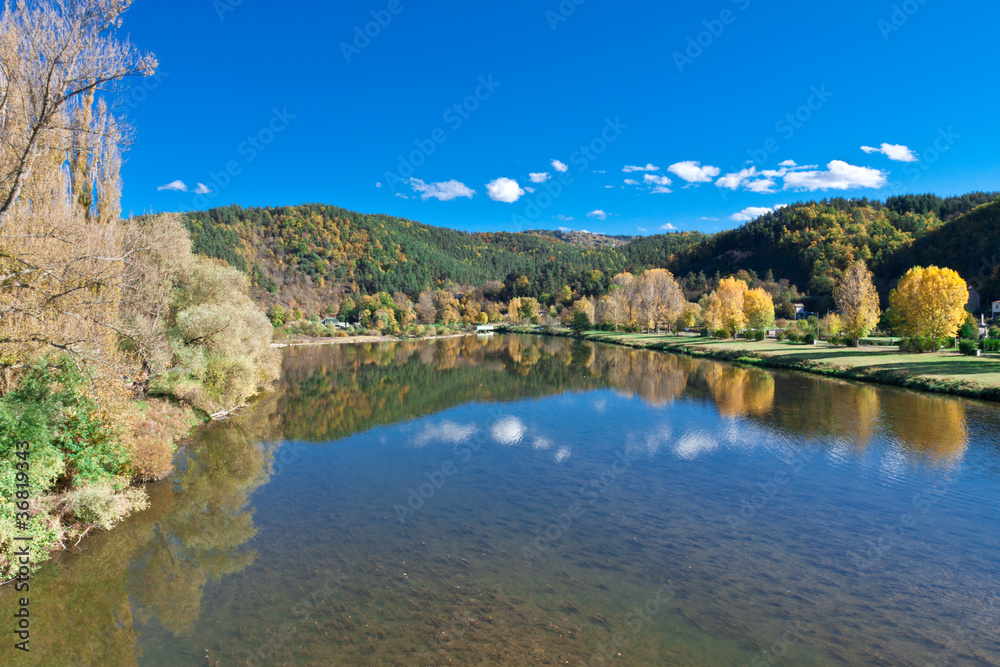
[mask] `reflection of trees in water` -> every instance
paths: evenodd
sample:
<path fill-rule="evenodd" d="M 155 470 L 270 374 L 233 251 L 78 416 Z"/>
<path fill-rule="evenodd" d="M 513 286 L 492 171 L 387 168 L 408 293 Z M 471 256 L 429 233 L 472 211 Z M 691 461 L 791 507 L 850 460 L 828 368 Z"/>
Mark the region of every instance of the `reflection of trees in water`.
<path fill-rule="evenodd" d="M 249 497 L 271 475 L 272 450 L 259 444 L 280 438 L 324 442 L 380 425 L 423 416 L 474 400 L 499 401 L 557 394 L 569 390 L 614 388 L 654 405 L 665 405 L 685 394 L 713 400 L 726 417 L 750 416 L 796 436 L 796 443 L 816 434 L 847 437 L 863 450 L 880 428 L 892 434 L 920 458 L 951 462 L 963 456 L 969 440 L 963 401 L 793 375 L 773 375 L 764 371 L 648 351 L 555 338 L 508 337 L 466 338 L 433 342 L 293 348 L 286 352 L 283 377 L 277 389 L 229 424 L 214 425 L 198 435 L 199 444 L 169 481 L 149 487 L 152 506 L 112 531 L 87 541 L 84 556 L 58 559 L 32 587 L 32 605 L 46 611 L 33 621 L 31 660 L 39 664 L 134 664 L 137 641 L 132 623 L 158 621 L 168 630 L 183 635 L 197 622 L 205 584 L 251 565 L 255 554 L 243 548 L 255 531 L 248 507 Z M 0 613 L 13 608 L 14 590 L 0 590 Z M 80 622 L 83 613 L 94 622 Z"/>
<path fill-rule="evenodd" d="M 968 446 L 968 433 L 965 414 L 965 405 L 959 400 L 934 397 L 908 392 L 894 392 L 892 399 L 883 402 L 886 422 L 903 446 L 911 451 L 942 462 L 952 462 L 962 458 Z"/>
<path fill-rule="evenodd" d="M 32 583 L 31 596 L 33 610 L 45 610 L 33 619 L 31 652 L 22 664 L 66 665 L 73 664 L 136 665 L 137 636 L 133 624 L 157 619 L 169 630 L 183 634 L 197 622 L 205 583 L 243 569 L 253 562 L 254 554 L 240 548 L 255 534 L 248 505 L 250 494 L 270 477 L 271 452 L 258 443 L 272 439 L 277 396 L 271 394 L 229 424 L 217 424 L 199 433 L 198 441 L 170 479 L 149 486 L 150 509 L 134 515 L 113 530 L 86 540 L 83 555 L 60 554 Z M 16 597 L 12 586 L 0 591 L 0 613 L 6 616 Z"/>
<path fill-rule="evenodd" d="M 769 373 L 758 369 L 724 365 L 717 363 L 711 363 L 701 369 L 701 374 L 714 398 L 720 414 L 730 418 L 751 415 L 762 415 L 771 411 L 775 401 L 775 377 Z"/>
<path fill-rule="evenodd" d="M 668 404 L 683 394 L 687 386 L 691 368 L 697 363 L 693 360 L 672 355 L 627 348 L 616 347 L 612 349 L 602 348 L 594 365 L 598 372 L 608 380 L 609 385 L 621 391 L 628 396 L 637 395 L 650 405 L 661 406 Z"/>
<path fill-rule="evenodd" d="M 215 425 L 203 434 L 199 450 L 172 485 L 157 487 L 157 493 L 168 497 L 161 502 L 170 503 L 171 511 L 157 522 L 155 536 L 133 571 L 137 584 L 134 595 L 143 610 L 139 620 L 147 623 L 153 616 L 167 629 L 179 635 L 191 630 L 197 621 L 205 584 L 226 575 L 241 571 L 254 562 L 257 553 L 240 548 L 257 533 L 248 506 L 251 494 L 271 477 L 272 447 L 262 443 L 270 440 L 272 421 L 264 409 L 252 411 L 251 418 L 224 425 Z"/>

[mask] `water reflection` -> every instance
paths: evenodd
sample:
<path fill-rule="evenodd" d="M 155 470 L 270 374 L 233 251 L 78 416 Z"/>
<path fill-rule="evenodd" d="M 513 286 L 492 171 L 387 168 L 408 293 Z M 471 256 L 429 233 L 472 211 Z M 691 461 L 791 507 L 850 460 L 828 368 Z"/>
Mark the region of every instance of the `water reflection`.
<path fill-rule="evenodd" d="M 843 614 L 832 588 L 864 601 L 843 632 L 883 622 L 880 633 L 912 620 L 911 645 L 938 639 L 946 632 L 907 607 L 910 591 L 897 573 L 879 583 L 846 576 L 862 530 L 828 508 L 838 503 L 873 524 L 871 539 L 879 543 L 914 493 L 965 465 L 974 433 L 1000 426 L 993 409 L 965 401 L 564 339 L 515 336 L 289 349 L 279 387 L 234 421 L 202 431 L 170 480 L 150 487 L 151 509 L 87 542 L 84 554 L 60 557 L 37 579 L 36 649 L 25 664 L 211 664 L 274 631 L 289 606 L 308 592 L 318 570 L 349 571 L 350 582 L 324 600 L 315 625 L 281 637 L 281 660 L 319 664 L 420 664 L 409 649 L 429 641 L 440 662 L 462 658 L 472 665 L 488 653 L 494 664 L 563 664 L 567 658 L 582 660 L 614 642 L 615 622 L 669 578 L 683 583 L 671 608 L 651 618 L 627 649 L 637 656 L 668 656 L 673 664 L 707 664 L 722 655 L 749 660 L 788 620 L 801 620 L 807 637 L 849 665 L 863 662 L 864 651 L 837 649 L 838 634 L 818 620 Z M 572 506 L 573 492 L 613 464 L 618 445 L 637 461 L 623 480 L 603 491 L 554 552 L 528 566 L 520 561 L 521 546 Z M 465 449 L 469 451 L 409 522 L 397 524 L 391 509 Z M 876 498 L 870 487 L 850 492 L 870 461 L 893 468 L 900 498 Z M 896 537 L 891 550 L 865 551 L 872 573 L 895 557 L 918 563 L 927 555 Z M 949 582 L 951 613 L 969 596 L 958 595 L 970 570 L 949 562 L 937 575 Z M 747 533 L 725 532 L 726 518 L 770 485 L 776 490 L 750 509 Z M 880 596 L 900 594 L 899 611 L 891 620 L 869 618 Z M 952 526 L 922 526 L 940 552 Z M 756 619 L 758 606 L 816 618 Z M 287 466 L 275 462 L 282 443 L 302 443 Z M 824 456 L 853 466 L 833 483 Z M 960 477 L 947 477 L 952 498 L 966 498 Z M 827 483 L 841 495 L 818 499 L 813 488 Z M 890 664 L 915 648 L 884 648 Z M 804 450 L 816 472 L 793 467 Z M 10 589 L 0 591 L 0 612 L 12 606 Z M 978 571 L 991 572 L 984 550 Z"/>

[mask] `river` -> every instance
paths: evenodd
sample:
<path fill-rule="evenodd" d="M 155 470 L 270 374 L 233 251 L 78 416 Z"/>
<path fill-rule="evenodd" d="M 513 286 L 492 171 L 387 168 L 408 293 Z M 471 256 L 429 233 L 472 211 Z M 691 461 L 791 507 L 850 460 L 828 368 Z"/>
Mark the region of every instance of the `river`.
<path fill-rule="evenodd" d="M 1000 411 L 990 404 L 557 338 L 499 337 L 286 349 L 279 385 L 234 419 L 201 429 L 180 454 L 173 476 L 149 487 L 151 508 L 49 562 L 31 583 L 32 649 L 18 664 L 77 665 L 1000 665 Z M 12 631 L 13 589 L 0 588 L 0 608 Z M 14 636 L 6 632 L 0 656 L 10 656 Z"/>

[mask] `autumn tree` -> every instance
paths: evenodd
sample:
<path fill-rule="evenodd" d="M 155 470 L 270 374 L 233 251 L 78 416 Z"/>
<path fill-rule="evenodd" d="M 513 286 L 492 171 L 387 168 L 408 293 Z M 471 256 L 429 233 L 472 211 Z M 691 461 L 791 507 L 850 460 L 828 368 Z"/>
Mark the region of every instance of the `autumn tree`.
<path fill-rule="evenodd" d="M 705 311 L 705 319 L 710 328 L 718 330 L 725 330 L 729 336 L 744 328 L 747 324 L 747 316 L 745 310 L 745 296 L 748 290 L 747 285 L 744 281 L 733 278 L 720 279 L 718 287 L 709 297 Z"/>
<path fill-rule="evenodd" d="M 775 310 L 772 296 L 762 288 L 756 288 L 746 292 L 744 296 L 744 313 L 746 317 L 747 325 L 750 329 L 759 330 L 767 329 L 773 324 L 775 317 Z"/>
<path fill-rule="evenodd" d="M 520 298 L 515 297 L 509 302 L 508 309 L 508 318 L 511 324 L 517 325 L 521 323 L 522 317 L 522 304 Z"/>
<path fill-rule="evenodd" d="M 917 266 L 910 269 L 900 280 L 896 288 L 890 293 L 890 311 L 896 330 L 905 336 L 930 336 L 936 342 L 939 337 L 954 337 L 966 318 L 965 306 L 968 300 L 968 288 L 966 282 L 952 269 L 931 266 L 926 268 Z"/>
<path fill-rule="evenodd" d="M 659 331 L 660 323 L 665 321 L 669 327 L 683 311 L 685 300 L 682 290 L 672 274 L 664 269 L 651 269 L 644 272 L 638 280 L 638 294 L 644 321 Z"/>
<path fill-rule="evenodd" d="M 695 326 L 698 322 L 702 315 L 702 309 L 697 303 L 686 303 L 683 310 L 676 320 L 676 326 L 677 330 L 690 328 Z"/>
<path fill-rule="evenodd" d="M 627 272 L 623 272 L 615 276 L 612 280 L 612 288 L 617 291 L 617 296 L 620 300 L 619 305 L 621 309 L 623 322 L 628 325 L 635 323 L 637 319 L 640 302 L 638 282 L 632 274 Z"/>
<path fill-rule="evenodd" d="M 835 303 L 841 314 L 841 325 L 843 333 L 852 339 L 855 346 L 877 326 L 881 313 L 878 294 L 873 282 L 872 274 L 865 263 L 859 260 L 853 263 L 845 272 L 834 293 Z"/>

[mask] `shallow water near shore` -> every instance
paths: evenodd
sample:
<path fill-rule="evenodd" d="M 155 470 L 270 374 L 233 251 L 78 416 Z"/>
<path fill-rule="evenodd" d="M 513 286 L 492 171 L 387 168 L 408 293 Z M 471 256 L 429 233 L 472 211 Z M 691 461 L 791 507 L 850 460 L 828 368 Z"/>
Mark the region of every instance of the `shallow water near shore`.
<path fill-rule="evenodd" d="M 988 404 L 563 339 L 499 336 L 416 342 L 288 348 L 280 385 L 237 418 L 200 430 L 170 479 L 150 486 L 151 508 L 49 563 L 32 583 L 32 652 L 17 659 L 24 664 L 265 665 L 996 665 L 1000 657 L 1000 411 Z M 15 591 L 0 588 L 0 612 L 11 619 Z"/>

